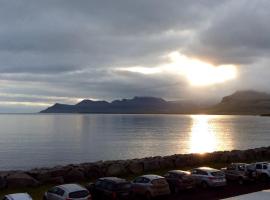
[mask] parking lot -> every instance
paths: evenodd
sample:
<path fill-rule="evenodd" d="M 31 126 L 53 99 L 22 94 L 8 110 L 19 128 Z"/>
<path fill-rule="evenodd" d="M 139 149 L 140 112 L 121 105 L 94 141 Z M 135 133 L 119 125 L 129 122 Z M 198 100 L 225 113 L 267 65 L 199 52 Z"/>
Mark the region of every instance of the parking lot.
<path fill-rule="evenodd" d="M 262 183 L 256 182 L 258 183 L 248 183 L 244 185 L 239 185 L 236 183 L 229 183 L 226 187 L 218 188 L 202 189 L 198 188 L 194 190 L 181 192 L 178 194 L 174 194 L 167 198 L 162 199 L 171 200 L 216 200 L 235 196 L 259 191 L 263 190 L 268 189 L 270 188 L 270 183 Z"/>

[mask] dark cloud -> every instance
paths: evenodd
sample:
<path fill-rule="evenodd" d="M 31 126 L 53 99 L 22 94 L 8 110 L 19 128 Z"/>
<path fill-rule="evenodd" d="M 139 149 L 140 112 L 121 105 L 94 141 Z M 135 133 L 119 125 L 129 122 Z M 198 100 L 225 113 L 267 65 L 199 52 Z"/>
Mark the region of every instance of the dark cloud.
<path fill-rule="evenodd" d="M 270 31 L 268 24 L 270 3 L 266 0 L 240 0 L 236 1 L 230 0 L 225 1 L 209 0 L 172 0 L 168 1 L 160 0 L 117 0 L 113 1 L 95 0 L 88 1 L 84 0 L 75 1 L 71 0 L 50 0 L 44 1 L 30 0 L 26 2 L 11 0 L 0 2 L 0 95 L 1 107 L 5 110 L 18 108 L 22 106 L 27 110 L 28 103 L 15 105 L 16 102 L 34 102 L 36 111 L 41 108 L 43 103 L 58 101 L 69 103 L 81 98 L 87 98 L 108 99 L 145 95 L 161 96 L 171 99 L 189 98 L 197 95 L 218 98 L 237 89 L 247 88 L 267 90 L 268 81 L 266 75 L 268 71 L 270 43 L 269 37 Z M 195 89 L 189 86 L 185 78 L 174 73 L 153 74 L 149 75 L 127 72 L 120 72 L 115 69 L 133 66 L 156 67 L 168 62 L 166 55 L 173 51 L 178 51 L 194 58 L 201 58 L 216 64 L 239 64 L 238 79 L 226 84 L 215 85 L 210 87 Z M 3 103 L 11 101 L 15 104 Z M 258 77 L 263 77 L 258 81 Z"/>

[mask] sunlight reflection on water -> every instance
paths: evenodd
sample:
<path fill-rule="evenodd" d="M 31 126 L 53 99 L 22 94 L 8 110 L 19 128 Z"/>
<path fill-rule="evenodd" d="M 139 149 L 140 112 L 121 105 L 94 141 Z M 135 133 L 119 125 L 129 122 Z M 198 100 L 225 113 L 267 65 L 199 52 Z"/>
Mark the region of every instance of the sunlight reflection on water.
<path fill-rule="evenodd" d="M 189 142 L 190 152 L 195 153 L 203 153 L 217 151 L 217 150 L 232 149 L 233 147 L 233 141 L 227 139 L 226 142 L 226 146 L 224 146 L 223 140 L 225 136 L 226 132 L 223 132 L 223 128 L 222 123 L 211 123 L 211 119 L 215 118 L 215 121 L 218 116 L 204 115 L 193 115 L 192 117 L 191 115 L 192 121 L 192 123 Z"/>

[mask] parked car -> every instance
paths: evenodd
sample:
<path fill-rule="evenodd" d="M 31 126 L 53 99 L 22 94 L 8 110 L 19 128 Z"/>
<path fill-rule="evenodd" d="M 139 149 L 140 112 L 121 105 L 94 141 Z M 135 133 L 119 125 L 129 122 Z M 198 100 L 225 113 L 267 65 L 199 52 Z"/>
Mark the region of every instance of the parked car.
<path fill-rule="evenodd" d="M 90 194 L 88 190 L 82 186 L 77 184 L 63 184 L 65 185 L 61 185 L 53 187 L 47 191 L 44 195 L 43 199 L 46 200 L 90 200 L 92 199 Z"/>
<path fill-rule="evenodd" d="M 257 177 L 262 179 L 265 180 L 265 181 L 270 179 L 270 163 L 268 162 L 258 162 L 250 164 L 249 168 L 256 171 Z"/>
<path fill-rule="evenodd" d="M 131 183 L 128 181 L 127 180 L 115 177 L 106 177 L 102 178 L 99 178 L 95 183 L 91 183 L 86 186 L 92 195 L 93 199 L 98 199 L 96 200 L 105 199 L 111 199 L 115 200 L 122 199 L 129 199 L 129 196 L 131 187 Z"/>
<path fill-rule="evenodd" d="M 134 180 L 132 183 L 132 188 L 131 190 L 133 195 L 138 196 L 136 195 L 141 195 L 145 197 L 147 199 L 151 199 L 154 197 L 161 196 L 165 196 L 170 194 L 170 190 L 169 185 L 165 178 L 161 176 L 157 175 L 144 175 L 134 179 Z"/>
<path fill-rule="evenodd" d="M 180 191 L 180 190 L 184 190 L 191 189 L 195 187 L 195 182 L 193 177 L 190 172 L 186 171 L 178 170 L 171 170 L 166 173 L 165 176 L 164 176 L 169 184 L 171 192 L 175 192 L 176 193 Z"/>
<path fill-rule="evenodd" d="M 225 186 L 226 184 L 226 180 L 225 175 L 222 171 L 208 167 L 200 167 L 191 170 L 191 173 L 196 183 L 197 184 L 204 188 L 213 187 Z"/>
<path fill-rule="evenodd" d="M 251 169 L 249 164 L 243 163 L 232 163 L 227 167 L 222 169 L 222 170 L 225 174 L 227 180 L 236 181 L 240 184 L 242 184 L 247 181 L 252 181 L 256 179 L 256 171 Z"/>
<path fill-rule="evenodd" d="M 32 200 L 31 196 L 29 194 L 25 193 L 17 193 L 13 194 L 5 195 L 2 200 Z"/>

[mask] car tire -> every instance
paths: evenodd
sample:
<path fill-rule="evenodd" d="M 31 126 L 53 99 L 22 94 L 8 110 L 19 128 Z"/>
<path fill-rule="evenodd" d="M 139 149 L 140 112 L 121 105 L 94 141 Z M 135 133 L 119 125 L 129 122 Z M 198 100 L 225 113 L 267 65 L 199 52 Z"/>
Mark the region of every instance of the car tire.
<path fill-rule="evenodd" d="M 209 186 L 207 182 L 206 181 L 202 181 L 201 183 L 201 187 L 204 189 L 210 188 L 209 187 Z"/>
<path fill-rule="evenodd" d="M 261 179 L 263 182 L 267 182 L 269 179 L 268 175 L 266 174 L 261 174 Z"/>
<path fill-rule="evenodd" d="M 241 177 L 238 178 L 238 183 L 239 185 L 243 185 L 244 183 L 244 179 Z"/>

